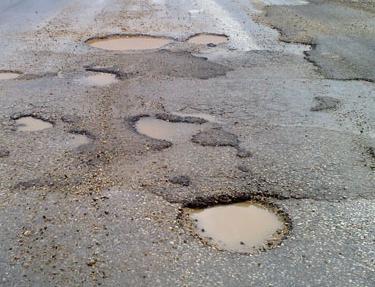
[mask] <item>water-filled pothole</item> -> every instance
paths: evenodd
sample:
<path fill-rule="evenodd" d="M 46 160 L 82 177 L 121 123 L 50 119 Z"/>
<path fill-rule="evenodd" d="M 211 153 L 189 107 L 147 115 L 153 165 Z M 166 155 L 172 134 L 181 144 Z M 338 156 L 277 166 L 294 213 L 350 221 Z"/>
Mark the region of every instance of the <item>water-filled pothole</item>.
<path fill-rule="evenodd" d="M 145 50 L 158 49 L 164 46 L 173 42 L 173 39 L 165 37 L 158 37 L 143 35 L 116 35 L 110 37 L 91 39 L 86 42 L 90 46 L 106 50 L 117 51 L 130 51 Z"/>
<path fill-rule="evenodd" d="M 29 132 L 38 131 L 46 129 L 53 127 L 52 123 L 51 123 L 47 121 L 30 116 L 24 116 L 26 117 L 22 117 L 15 120 L 16 124 L 17 131 L 25 132 Z"/>
<path fill-rule="evenodd" d="M 179 143 L 189 141 L 192 135 L 198 132 L 200 129 L 199 125 L 188 123 L 178 122 L 174 122 L 166 121 L 150 117 L 141 117 L 135 124 L 135 128 L 138 133 L 142 134 L 155 139 L 168 141 L 174 143 Z"/>
<path fill-rule="evenodd" d="M 20 73 L 13 72 L 1 71 L 0 72 L 0 80 L 6 80 L 15 79 L 19 77 L 20 75 Z"/>
<path fill-rule="evenodd" d="M 190 43 L 198 45 L 210 45 L 208 44 L 217 45 L 227 43 L 229 39 L 228 38 L 228 37 L 224 35 L 214 34 L 198 34 L 191 37 L 186 41 L 189 43 Z"/>
<path fill-rule="evenodd" d="M 117 78 L 115 74 L 99 72 L 86 77 L 81 80 L 80 82 L 87 85 L 94 86 L 98 86 L 100 87 L 109 85 L 113 84 L 117 82 Z"/>
<path fill-rule="evenodd" d="M 188 209 L 187 212 L 195 228 L 195 231 L 204 242 L 215 246 L 219 249 L 243 253 L 250 253 L 262 248 L 271 247 L 280 241 L 285 235 L 287 231 L 287 225 L 279 215 L 274 213 L 268 208 L 258 203 L 249 201 L 245 202 L 216 206 L 203 209 Z"/>

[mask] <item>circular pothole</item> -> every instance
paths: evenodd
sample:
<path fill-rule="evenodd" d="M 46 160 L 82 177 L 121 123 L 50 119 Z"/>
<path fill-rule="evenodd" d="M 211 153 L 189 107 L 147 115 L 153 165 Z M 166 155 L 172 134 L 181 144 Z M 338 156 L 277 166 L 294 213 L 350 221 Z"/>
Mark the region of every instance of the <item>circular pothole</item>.
<path fill-rule="evenodd" d="M 203 242 L 216 247 L 221 250 L 244 253 L 251 253 L 261 249 L 271 248 L 281 242 L 288 232 L 288 224 L 284 218 L 272 208 L 266 205 L 257 202 L 249 201 L 245 202 L 215 206 L 202 209 L 184 209 L 194 233 L 198 235 Z"/>
<path fill-rule="evenodd" d="M 31 116 L 25 116 L 19 118 L 15 120 L 16 124 L 17 131 L 26 132 L 40 131 L 45 129 L 52 128 L 53 124 L 47 121 Z"/>
<path fill-rule="evenodd" d="M 94 38 L 86 41 L 87 44 L 93 47 L 102 49 L 106 50 L 117 51 L 130 51 L 147 50 L 158 49 L 164 46 L 173 42 L 174 40 L 170 38 L 164 37 L 158 37 L 143 35 L 115 35 L 102 38 Z"/>
<path fill-rule="evenodd" d="M 21 74 L 16 72 L 6 71 L 0 71 L 0 80 L 7 80 L 14 79 L 18 78 Z"/>
<path fill-rule="evenodd" d="M 227 43 L 229 39 L 227 36 L 218 34 L 198 34 L 191 37 L 186 41 L 189 43 L 190 43 L 198 45 L 209 45 L 209 44 L 213 45 L 217 45 Z"/>

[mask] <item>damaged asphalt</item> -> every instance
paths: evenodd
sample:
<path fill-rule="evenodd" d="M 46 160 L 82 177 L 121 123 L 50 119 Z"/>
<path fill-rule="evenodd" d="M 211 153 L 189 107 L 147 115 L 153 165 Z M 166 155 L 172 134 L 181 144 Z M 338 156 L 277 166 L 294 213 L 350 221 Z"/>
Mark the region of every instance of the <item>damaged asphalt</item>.
<path fill-rule="evenodd" d="M 375 106 L 373 31 L 375 10 L 368 1 L 314 1 L 301 5 L 294 0 L 280 6 L 277 1 L 267 1 L 269 7 L 257 2 L 209 0 L 201 1 L 63 1 L 58 5 L 41 0 L 37 4 L 24 0 L 14 5 L 0 4 L 0 13 L 9 21 L 0 21 L 0 71 L 22 71 L 20 78 L 0 82 L 0 286 L 322 286 L 371 286 L 375 285 L 374 266 Z M 275 205 L 287 216 L 291 226 L 288 236 L 275 248 L 246 255 L 217 250 L 201 242 L 181 221 L 182 209 L 245 200 L 256 199 Z M 84 44 L 88 38 L 119 34 L 147 34 L 170 37 L 177 40 L 159 50 L 123 53 L 96 49 Z M 137 133 L 134 127 L 135 122 L 146 115 L 174 123 L 196 124 L 201 130 L 188 141 L 177 143 L 153 139 Z M 15 119 L 29 115 L 52 123 L 54 127 L 31 133 L 16 131 Z M 192 35 L 204 32 L 228 35 L 229 43 L 215 46 L 196 46 L 186 42 Z M 79 80 L 93 72 L 114 73 L 119 81 L 110 86 L 96 87 L 86 85 Z M 11 27 L 11 15 L 40 11 L 30 19 L 36 25 Z M 78 147 L 71 137 L 71 133 L 86 135 L 91 142 Z"/>

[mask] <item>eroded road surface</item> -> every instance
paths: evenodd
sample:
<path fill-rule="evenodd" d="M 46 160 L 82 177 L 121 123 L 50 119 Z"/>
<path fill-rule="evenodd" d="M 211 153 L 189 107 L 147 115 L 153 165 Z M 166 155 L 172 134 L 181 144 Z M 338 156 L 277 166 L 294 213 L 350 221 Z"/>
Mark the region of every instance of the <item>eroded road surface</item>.
<path fill-rule="evenodd" d="M 277 0 L 99 0 L 94 1 L 4 0 L 0 5 L 0 286 L 375 286 L 375 73 L 375 7 L 373 1 Z"/>

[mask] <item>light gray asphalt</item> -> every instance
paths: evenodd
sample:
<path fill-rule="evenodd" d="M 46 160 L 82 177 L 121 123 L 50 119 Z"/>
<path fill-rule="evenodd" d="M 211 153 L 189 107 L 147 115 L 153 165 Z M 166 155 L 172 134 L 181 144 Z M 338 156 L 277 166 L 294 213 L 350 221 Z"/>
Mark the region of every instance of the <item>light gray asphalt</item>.
<path fill-rule="evenodd" d="M 1 29 L 0 70 L 15 70 L 23 73 L 19 79 L 0 82 L 0 285 L 9 286 L 375 286 L 374 188 L 375 184 L 375 85 L 361 76 L 367 69 L 362 60 L 373 55 L 370 46 L 364 46 L 361 60 L 352 53 L 345 54 L 345 63 L 350 62 L 356 75 L 348 74 L 347 65 L 337 61 L 327 62 L 320 52 L 332 44 L 336 51 L 346 51 L 337 45 L 339 40 L 325 31 L 342 23 L 341 15 L 352 15 L 358 32 L 364 20 L 357 17 L 358 9 L 369 15 L 375 12 L 366 4 L 321 1 L 313 6 L 281 6 L 277 4 L 301 4 L 301 1 L 266 1 L 278 5 L 266 8 L 259 1 L 111 1 L 65 1 L 59 6 L 53 1 L 45 1 L 44 12 L 22 31 L 7 22 Z M 292 224 L 289 236 L 278 246 L 270 250 L 244 255 L 217 250 L 203 244 L 189 231 L 180 215 L 184 206 L 218 203 L 243 198 L 259 198 L 274 204 L 288 214 Z M 207 114 L 210 121 L 199 126 L 202 132 L 198 141 L 182 141 L 172 145 L 137 134 L 132 126 L 140 115 L 175 114 Z M 176 41 L 159 51 L 121 53 L 92 49 L 83 43 L 87 38 L 115 33 L 143 33 L 175 37 Z M 229 35 L 229 43 L 215 47 L 198 47 L 184 42 L 190 35 L 200 32 L 223 33 Z M 53 128 L 31 133 L 22 133 L 15 130 L 15 119 L 23 115 L 31 115 L 53 122 Z M 120 78 L 116 84 L 106 87 L 87 86 L 81 79 L 90 74 L 88 69 L 115 73 Z M 0 5 L 2 16 L 18 11 L 28 14 L 37 6 L 27 6 L 33 1 L 6 1 Z M 278 32 L 270 28 L 270 24 L 282 30 L 316 39 L 313 48 L 283 35 L 280 42 Z M 71 133 L 85 133 L 93 143 L 76 148 Z M 330 19 L 328 28 L 321 11 L 326 5 L 338 18 Z M 188 187 L 170 182 L 172 177 L 189 177 Z M 318 30 L 297 32 L 295 27 L 314 27 L 315 21 L 322 21 Z M 302 18 L 295 19 L 290 10 L 297 11 Z M 336 75 L 327 75 L 326 63 Z M 339 28 L 341 36 L 350 32 Z M 363 42 L 368 36 L 357 34 Z M 351 78 L 336 77 L 340 73 Z M 286 10 L 288 17 L 279 17 Z M 318 60 L 310 58 L 316 52 Z"/>

